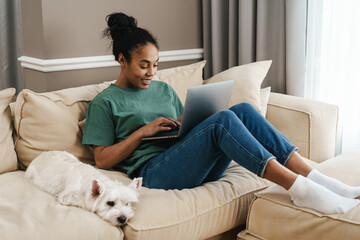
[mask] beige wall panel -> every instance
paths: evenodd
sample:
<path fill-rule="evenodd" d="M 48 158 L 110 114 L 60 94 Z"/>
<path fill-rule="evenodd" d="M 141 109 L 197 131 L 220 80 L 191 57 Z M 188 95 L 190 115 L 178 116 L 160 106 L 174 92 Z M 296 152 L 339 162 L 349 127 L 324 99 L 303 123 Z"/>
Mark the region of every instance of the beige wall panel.
<path fill-rule="evenodd" d="M 45 50 L 44 34 L 43 30 L 42 7 L 42 0 L 21 0 L 22 16 L 22 25 L 24 48 L 24 55 L 30 56 L 36 58 L 40 58 L 42 59 L 46 57 Z"/>
<path fill-rule="evenodd" d="M 110 40 L 102 38 L 101 34 L 106 27 L 105 17 L 110 13 L 120 11 L 133 16 L 138 20 L 138 26 L 148 29 L 157 37 L 160 45 L 160 51 L 178 50 L 198 48 L 202 48 L 201 17 L 201 0 L 106 0 L 102 1 L 97 0 L 22 0 L 22 10 L 24 45 L 24 56 L 33 57 L 46 60 L 53 59 L 95 56 L 112 55 Z M 89 69 L 53 72 L 41 72 L 24 68 L 24 80 L 27 88 L 37 92 L 51 91 L 71 87 L 86 85 L 116 79 L 119 73 L 119 67 L 106 67 Z M 200 60 L 190 60 L 188 61 L 180 61 L 160 63 L 160 69 L 184 65 L 199 61 Z"/>
<path fill-rule="evenodd" d="M 158 39 L 162 51 L 169 50 L 196 48 L 202 48 L 201 27 L 201 1 L 197 0 L 135 0 L 107 0 L 103 1 L 95 0 L 47 0 L 42 2 L 42 10 L 46 55 L 46 59 L 77 57 L 104 55 L 111 54 L 111 50 L 109 47 L 110 41 L 102 38 L 101 35 L 106 26 L 105 17 L 109 14 L 116 11 L 120 11 L 133 16 L 138 20 L 138 26 L 145 28 L 152 32 Z"/>
<path fill-rule="evenodd" d="M 24 69 L 23 74 L 23 76 L 25 80 L 25 84 L 24 88 L 29 89 L 36 92 L 46 92 L 48 89 L 46 75 L 45 73 L 40 72 L 29 69 Z"/>

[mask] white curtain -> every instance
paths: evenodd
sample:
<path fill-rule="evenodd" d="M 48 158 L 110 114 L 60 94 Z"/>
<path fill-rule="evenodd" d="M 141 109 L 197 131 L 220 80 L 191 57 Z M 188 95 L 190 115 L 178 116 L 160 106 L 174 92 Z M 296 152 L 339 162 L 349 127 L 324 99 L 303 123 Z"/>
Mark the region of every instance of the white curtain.
<path fill-rule="evenodd" d="M 335 104 L 339 107 L 339 111 L 340 117 L 339 121 L 338 144 L 338 153 L 356 150 L 360 150 L 360 0 L 308 0 L 308 19 L 307 42 L 305 85 L 305 96 L 311 98 Z"/>

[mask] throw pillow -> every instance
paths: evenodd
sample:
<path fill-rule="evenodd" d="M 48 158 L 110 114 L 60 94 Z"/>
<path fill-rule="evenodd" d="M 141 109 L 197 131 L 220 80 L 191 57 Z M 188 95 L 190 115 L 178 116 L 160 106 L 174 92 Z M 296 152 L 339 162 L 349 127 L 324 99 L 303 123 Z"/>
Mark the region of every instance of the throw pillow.
<path fill-rule="evenodd" d="M 247 102 L 251 104 L 260 112 L 260 87 L 262 82 L 267 74 L 272 62 L 273 61 L 269 60 L 265 61 L 256 62 L 244 65 L 233 67 L 217 74 L 205 81 L 205 84 L 213 83 L 228 80 L 235 80 L 230 100 L 229 107 L 242 102 Z"/>
<path fill-rule="evenodd" d="M 85 119 L 81 121 L 80 120 L 78 124 L 81 135 L 82 136 L 83 136 L 86 122 L 86 119 Z M 92 145 L 87 145 L 88 150 L 92 153 L 90 154 L 94 154 L 94 150 Z"/>
<path fill-rule="evenodd" d="M 168 83 L 175 90 L 179 97 L 182 103 L 184 104 L 186 99 L 187 89 L 192 86 L 197 86 L 203 84 L 203 69 L 207 61 L 203 61 L 188 65 L 182 66 L 161 70 L 159 70 L 153 80 L 159 80 Z"/>
<path fill-rule="evenodd" d="M 29 165 L 34 158 L 38 156 L 41 152 L 53 150 L 65 150 L 77 156 L 81 161 L 93 164 L 93 157 L 86 146 L 82 145 L 82 136 L 78 126 L 78 122 L 85 119 L 87 108 L 90 101 L 99 93 L 111 83 L 103 83 L 101 84 L 91 85 L 44 93 L 36 93 L 26 89 L 21 92 L 17 98 L 15 109 L 14 123 L 15 131 L 15 147 L 21 168 L 24 169 Z"/>
<path fill-rule="evenodd" d="M 15 88 L 9 88 L 0 91 L 0 144 L 0 174 L 7 172 L 14 171 L 17 169 L 17 156 L 14 148 L 13 137 L 12 139 L 13 128 L 11 118 L 11 114 L 9 105 L 11 101 L 15 94 Z"/>

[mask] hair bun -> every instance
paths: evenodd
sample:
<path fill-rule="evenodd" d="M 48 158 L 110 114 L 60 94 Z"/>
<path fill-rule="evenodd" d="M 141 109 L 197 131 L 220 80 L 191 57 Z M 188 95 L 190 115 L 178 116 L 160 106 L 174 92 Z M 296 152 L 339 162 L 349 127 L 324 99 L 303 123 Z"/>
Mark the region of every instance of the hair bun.
<path fill-rule="evenodd" d="M 153 37 L 151 33 L 141 27 L 137 27 L 137 22 L 135 18 L 127 15 L 123 13 L 117 12 L 119 13 L 113 13 L 107 16 L 105 20 L 106 20 L 108 27 L 105 28 L 102 34 L 104 38 L 105 37 L 112 40 L 111 42 L 114 56 L 115 60 L 119 62 L 119 54 L 122 53 L 128 63 L 131 61 L 132 51 L 140 47 L 149 44 L 153 44 L 158 50 L 159 48 L 157 40 Z"/>
<path fill-rule="evenodd" d="M 137 27 L 137 22 L 135 18 L 127 15 L 123 13 L 113 13 L 107 16 L 107 22 L 108 26 L 110 29 L 117 28 L 136 27 Z"/>

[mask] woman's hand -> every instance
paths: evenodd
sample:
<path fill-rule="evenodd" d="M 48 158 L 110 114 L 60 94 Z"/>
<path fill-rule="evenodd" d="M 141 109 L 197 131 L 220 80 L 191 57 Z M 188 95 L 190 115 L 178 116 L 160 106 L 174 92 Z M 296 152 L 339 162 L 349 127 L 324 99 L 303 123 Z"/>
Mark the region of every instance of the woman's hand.
<path fill-rule="evenodd" d="M 180 122 L 176 120 L 169 118 L 160 117 L 158 118 L 152 122 L 138 129 L 142 134 L 140 134 L 144 137 L 147 137 L 152 136 L 159 132 L 164 131 L 169 131 L 173 129 L 181 127 L 180 126 Z"/>

